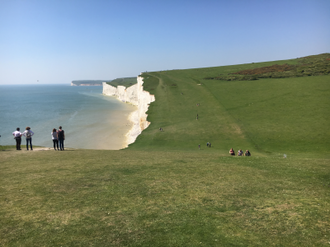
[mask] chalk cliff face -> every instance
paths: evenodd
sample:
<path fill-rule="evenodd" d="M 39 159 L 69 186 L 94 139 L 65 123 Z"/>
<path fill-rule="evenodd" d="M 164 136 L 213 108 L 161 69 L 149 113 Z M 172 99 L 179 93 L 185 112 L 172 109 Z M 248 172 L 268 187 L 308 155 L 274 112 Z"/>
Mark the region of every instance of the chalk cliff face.
<path fill-rule="evenodd" d="M 134 123 L 132 128 L 127 135 L 127 145 L 133 143 L 136 139 L 139 134 L 151 124 L 147 120 L 147 115 L 146 113 L 151 102 L 155 101 L 155 97 L 148 92 L 143 90 L 143 78 L 139 76 L 137 78 L 137 83 L 127 88 L 123 86 L 114 87 L 103 82 L 103 94 L 116 97 L 123 102 L 132 104 L 137 106 L 139 108 L 130 115 L 130 120 Z"/>
<path fill-rule="evenodd" d="M 72 82 L 71 81 L 71 86 L 102 86 L 102 84 L 78 84 L 80 85 L 75 84 Z"/>
<path fill-rule="evenodd" d="M 75 80 L 71 81 L 71 86 L 102 86 L 102 83 L 108 80 Z"/>

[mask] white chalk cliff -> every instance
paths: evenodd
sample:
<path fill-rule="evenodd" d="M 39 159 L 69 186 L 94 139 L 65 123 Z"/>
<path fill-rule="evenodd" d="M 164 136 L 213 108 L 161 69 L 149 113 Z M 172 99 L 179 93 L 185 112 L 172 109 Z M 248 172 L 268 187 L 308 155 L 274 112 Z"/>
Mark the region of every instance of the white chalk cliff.
<path fill-rule="evenodd" d="M 71 81 L 71 86 L 102 86 L 102 84 L 82 84 L 78 85 L 72 82 Z"/>
<path fill-rule="evenodd" d="M 137 83 L 127 88 L 124 86 L 120 86 L 114 87 L 104 82 L 103 83 L 103 94 L 117 97 L 121 101 L 126 103 L 130 103 L 137 106 L 139 108 L 130 115 L 129 120 L 133 122 L 133 126 L 131 130 L 126 134 L 127 140 L 127 145 L 128 145 L 134 142 L 139 134 L 151 124 L 147 120 L 147 115 L 146 113 L 151 102 L 155 101 L 155 97 L 148 92 L 143 90 L 143 78 L 139 76 L 137 78 Z"/>

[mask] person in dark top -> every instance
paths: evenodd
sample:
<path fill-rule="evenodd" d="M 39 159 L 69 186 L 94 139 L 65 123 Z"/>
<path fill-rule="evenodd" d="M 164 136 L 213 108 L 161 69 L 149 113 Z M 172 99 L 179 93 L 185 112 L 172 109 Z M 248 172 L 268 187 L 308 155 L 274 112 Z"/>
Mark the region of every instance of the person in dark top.
<path fill-rule="evenodd" d="M 249 150 L 246 150 L 245 154 L 243 155 L 246 156 L 251 156 L 251 152 L 250 154 Z"/>
<path fill-rule="evenodd" d="M 235 152 L 232 147 L 229 152 L 230 155 L 235 156 Z"/>
<path fill-rule="evenodd" d="M 58 135 L 58 139 L 61 152 L 62 151 L 64 150 L 64 143 L 65 137 L 64 130 L 62 130 L 62 126 L 60 126 L 58 132 L 57 131 Z"/>

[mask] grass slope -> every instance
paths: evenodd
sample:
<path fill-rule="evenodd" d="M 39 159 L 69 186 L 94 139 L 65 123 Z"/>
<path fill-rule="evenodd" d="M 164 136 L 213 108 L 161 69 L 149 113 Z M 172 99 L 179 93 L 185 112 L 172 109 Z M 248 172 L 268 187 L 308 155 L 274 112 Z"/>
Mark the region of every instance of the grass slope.
<path fill-rule="evenodd" d="M 163 71 L 143 74 L 145 80 L 144 87 L 157 97 L 148 110 L 150 125 L 128 149 L 118 151 L 69 149 L 63 152 L 47 151 L 16 151 L 13 146 L 0 146 L 0 246 L 271 246 L 327 246 L 330 241 L 330 232 L 329 210 L 330 206 L 329 131 L 329 76 L 275 79 L 262 79 L 255 81 L 224 81 L 202 79 L 211 76 L 276 64 L 295 63 L 295 59 L 264 63 L 186 70 Z M 228 149 L 251 149 L 252 157 L 228 157 Z M 206 148 L 206 142 L 212 142 L 212 148 Z M 159 127 L 165 129 L 161 133 Z"/>
<path fill-rule="evenodd" d="M 98 85 L 102 85 L 102 82 L 106 81 L 104 80 L 73 80 L 72 83 L 78 86 L 80 86 L 82 84 L 87 84 L 92 85 L 96 84 Z"/>
<path fill-rule="evenodd" d="M 315 155 L 316 150 L 319 155 L 327 155 L 330 144 L 330 133 L 329 129 L 330 117 L 330 102 L 329 98 L 330 86 L 330 76 L 321 76 L 273 79 L 262 79 L 255 81 L 224 81 L 203 79 L 208 75 L 226 73 L 275 64 L 296 63 L 295 59 L 257 64 L 251 64 L 189 70 L 166 71 L 142 74 L 145 78 L 145 89 L 156 95 L 156 102 L 152 103 L 148 112 L 151 124 L 130 148 L 137 149 L 148 147 L 152 149 L 164 148 L 189 150 L 194 149 L 200 144 L 204 145 L 209 141 L 221 153 L 227 153 L 230 148 L 239 149 L 248 149 L 259 154 L 290 154 L 299 155 L 306 154 Z M 159 127 L 163 128 L 165 132 L 159 132 Z M 197 113 L 199 118 L 196 120 Z"/>
<path fill-rule="evenodd" d="M 129 87 L 137 83 L 137 78 L 135 77 L 128 77 L 124 78 L 118 78 L 109 82 L 106 83 L 112 86 L 117 87 L 119 85 L 127 87 Z"/>
<path fill-rule="evenodd" d="M 325 75 L 330 75 L 330 53 L 321 54 L 299 58 L 293 61 L 292 59 L 289 63 L 279 65 L 279 64 L 248 69 L 243 70 L 226 74 L 220 74 L 215 77 L 207 77 L 204 79 L 213 79 L 230 81 L 235 80 L 256 80 L 259 78 L 288 78 L 308 76 Z"/>
<path fill-rule="evenodd" d="M 15 151 L 2 151 L 0 156 L 1 168 L 0 193 L 0 245 L 5 246 L 194 246 L 319 246 L 328 245 L 330 224 L 328 219 L 330 204 L 329 159 L 308 158 L 232 157 L 224 156 L 215 151 L 211 156 L 209 152 L 141 151 L 133 151 L 129 150 L 117 151 L 70 150 L 63 152 L 47 151 L 23 152 L 18 156 Z"/>

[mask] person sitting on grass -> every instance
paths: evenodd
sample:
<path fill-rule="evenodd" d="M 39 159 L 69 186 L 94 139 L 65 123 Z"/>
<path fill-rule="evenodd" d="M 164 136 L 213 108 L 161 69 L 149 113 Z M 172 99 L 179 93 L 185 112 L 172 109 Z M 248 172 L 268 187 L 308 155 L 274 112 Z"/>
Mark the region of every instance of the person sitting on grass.
<path fill-rule="evenodd" d="M 235 152 L 232 147 L 229 152 L 230 155 L 235 156 Z"/>
<path fill-rule="evenodd" d="M 243 156 L 243 151 L 241 149 L 239 150 L 237 155 L 239 156 Z"/>
<path fill-rule="evenodd" d="M 251 152 L 250 154 L 249 150 L 246 150 L 245 154 L 243 155 L 246 156 L 251 156 Z"/>

